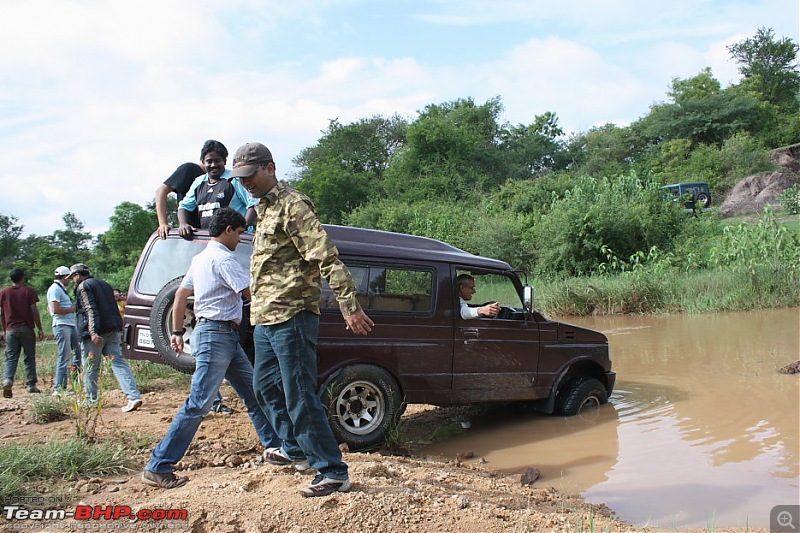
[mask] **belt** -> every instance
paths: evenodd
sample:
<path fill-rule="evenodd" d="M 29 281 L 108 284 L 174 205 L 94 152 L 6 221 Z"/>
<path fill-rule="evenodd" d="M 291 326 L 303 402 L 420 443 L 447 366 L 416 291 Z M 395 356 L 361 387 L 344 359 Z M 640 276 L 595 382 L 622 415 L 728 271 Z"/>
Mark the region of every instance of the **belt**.
<path fill-rule="evenodd" d="M 198 318 L 198 322 L 209 322 L 227 325 L 234 331 L 239 331 L 240 327 L 239 323 L 232 320 L 214 320 L 203 317 Z"/>

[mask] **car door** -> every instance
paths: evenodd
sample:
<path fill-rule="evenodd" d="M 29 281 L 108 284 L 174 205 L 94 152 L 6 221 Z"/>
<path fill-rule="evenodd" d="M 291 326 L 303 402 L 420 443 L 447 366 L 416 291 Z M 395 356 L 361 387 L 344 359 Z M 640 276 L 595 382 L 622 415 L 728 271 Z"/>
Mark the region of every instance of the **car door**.
<path fill-rule="evenodd" d="M 510 273 L 470 271 L 466 269 L 453 267 L 451 279 L 456 280 L 458 275 L 467 272 L 474 278 L 476 291 L 468 304 L 476 306 L 491 301 L 497 301 L 504 309 L 502 316 L 495 318 L 462 319 L 460 311 L 459 288 L 455 286 L 454 311 L 454 351 L 452 389 L 454 394 L 471 401 L 497 401 L 533 399 L 540 349 L 538 323 L 524 318 L 517 277 Z"/>

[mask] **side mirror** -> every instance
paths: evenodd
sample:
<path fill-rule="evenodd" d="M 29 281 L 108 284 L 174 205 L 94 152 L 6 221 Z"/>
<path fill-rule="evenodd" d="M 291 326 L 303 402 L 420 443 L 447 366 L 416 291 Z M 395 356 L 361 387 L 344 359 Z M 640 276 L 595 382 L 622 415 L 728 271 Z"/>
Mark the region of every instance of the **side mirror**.
<path fill-rule="evenodd" d="M 526 310 L 530 312 L 533 308 L 533 304 L 534 294 L 533 287 L 529 285 L 525 285 L 523 288 L 523 304 Z"/>

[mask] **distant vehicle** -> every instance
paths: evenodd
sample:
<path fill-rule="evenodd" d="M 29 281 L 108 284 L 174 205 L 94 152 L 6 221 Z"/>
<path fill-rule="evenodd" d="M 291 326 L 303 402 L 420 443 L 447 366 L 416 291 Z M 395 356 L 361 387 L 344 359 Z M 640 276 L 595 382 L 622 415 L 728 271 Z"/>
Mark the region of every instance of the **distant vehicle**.
<path fill-rule="evenodd" d="M 471 254 L 440 241 L 423 237 L 341 226 L 325 226 L 355 281 L 358 301 L 375 323 L 372 333 L 364 338 L 346 332 L 337 301 L 326 283 L 320 294 L 321 315 L 318 344 L 318 391 L 327 409 L 334 434 L 354 451 L 378 446 L 395 426 L 407 403 L 423 403 L 440 405 L 494 402 L 524 402 L 534 410 L 566 416 L 606 403 L 615 383 L 607 336 L 599 332 L 549 319 L 533 309 L 533 291 L 506 262 Z M 187 353 L 175 354 L 169 343 L 175 292 L 194 255 L 203 250 L 210 239 L 206 231 L 198 231 L 192 240 L 185 240 L 173 230 L 164 241 L 154 233 L 144 248 L 129 287 L 124 323 L 124 357 L 166 363 L 188 374 L 194 371 L 190 334 L 196 321 L 190 308 L 184 324 Z M 502 310 L 496 318 L 462 320 L 456 278 L 464 272 L 475 277 L 481 296 L 497 302 Z M 246 268 L 252 251 L 252 234 L 245 233 L 234 254 Z M 240 339 L 246 353 L 254 353 L 249 313 L 244 313 Z"/>
<path fill-rule="evenodd" d="M 664 192 L 666 198 L 678 203 L 686 209 L 690 210 L 710 208 L 712 203 L 710 190 L 707 182 L 687 182 L 668 185 L 659 188 Z"/>

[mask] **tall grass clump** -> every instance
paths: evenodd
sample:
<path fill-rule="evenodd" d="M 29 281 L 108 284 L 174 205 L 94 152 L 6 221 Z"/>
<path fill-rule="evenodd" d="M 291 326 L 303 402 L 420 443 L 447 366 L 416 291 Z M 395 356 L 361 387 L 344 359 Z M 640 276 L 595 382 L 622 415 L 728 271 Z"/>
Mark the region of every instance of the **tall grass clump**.
<path fill-rule="evenodd" d="M 62 480 L 74 480 L 82 477 L 109 476 L 129 471 L 130 453 L 118 444 L 104 442 L 93 444 L 79 438 L 72 438 L 64 441 L 52 440 L 42 443 L 11 444 L 0 446 L 0 501 L 4 501 L 11 497 L 25 495 L 25 485 L 33 481 L 51 479 Z"/>

